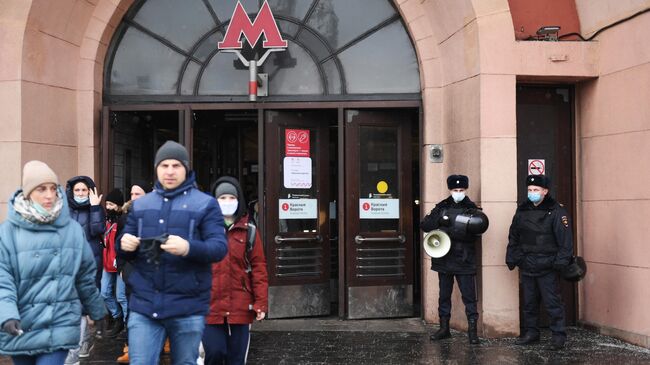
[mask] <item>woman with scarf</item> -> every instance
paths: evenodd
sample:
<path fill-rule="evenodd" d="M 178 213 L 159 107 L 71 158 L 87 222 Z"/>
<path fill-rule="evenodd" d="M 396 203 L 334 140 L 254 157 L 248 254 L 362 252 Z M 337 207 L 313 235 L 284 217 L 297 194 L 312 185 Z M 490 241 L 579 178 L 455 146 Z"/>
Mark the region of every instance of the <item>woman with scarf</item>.
<path fill-rule="evenodd" d="M 96 269 L 92 251 L 86 242 L 82 228 L 71 219 L 64 194 L 53 171 L 44 162 L 30 161 L 24 165 L 22 187 L 13 194 L 8 205 L 8 218 L 0 227 L 0 309 L 0 354 L 11 356 L 14 364 L 63 364 L 69 349 L 78 346 L 80 335 L 79 327 L 82 311 L 95 320 L 102 318 L 106 312 L 103 301 L 94 282 Z"/>

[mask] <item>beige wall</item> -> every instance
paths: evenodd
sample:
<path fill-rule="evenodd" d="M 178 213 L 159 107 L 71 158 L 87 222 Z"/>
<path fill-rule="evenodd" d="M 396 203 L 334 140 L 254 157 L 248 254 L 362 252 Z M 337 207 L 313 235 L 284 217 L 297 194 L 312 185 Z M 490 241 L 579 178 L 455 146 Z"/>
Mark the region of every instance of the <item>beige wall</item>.
<path fill-rule="evenodd" d="M 578 212 L 579 250 L 589 262 L 589 277 L 580 285 L 581 319 L 636 343 L 648 343 L 650 289 L 627 296 L 635 288 L 648 288 L 648 258 L 642 237 L 648 237 L 649 194 L 646 188 L 650 151 L 644 142 L 648 140 L 650 83 L 648 65 L 650 47 L 643 36 L 650 23 L 648 14 L 603 33 L 596 42 L 515 42 L 507 0 L 395 0 L 413 38 L 420 63 L 424 113 L 422 157 L 423 214 L 447 194 L 444 177 L 452 172 L 470 175 L 470 196 L 481 204 L 490 218 L 490 230 L 483 236 L 479 287 L 482 334 L 489 336 L 515 335 L 519 329 L 518 276 L 503 265 L 508 227 L 516 205 L 516 80 L 578 82 Z M 114 30 L 133 0 L 6 0 L 0 3 L 0 40 L 4 46 L 0 58 L 0 103 L 5 114 L 0 126 L 0 166 L 6 174 L 0 185 L 0 219 L 6 215 L 6 198 L 20 183 L 20 167 L 28 160 L 38 158 L 51 164 L 62 180 L 77 174 L 98 175 L 100 122 L 103 61 Z M 599 1 L 596 11 L 588 0 L 576 0 L 584 33 L 593 33 L 600 27 L 646 6 L 648 1 Z M 437 323 L 437 278 L 429 269 L 430 261 L 425 257 L 422 263 L 425 320 Z M 430 144 L 444 144 L 445 159 L 443 164 L 428 163 L 427 152 Z M 465 329 L 465 321 L 459 294 L 455 290 L 452 326 Z M 613 298 L 629 298 L 624 304 Z M 609 229 L 616 225 L 627 229 Z"/>
<path fill-rule="evenodd" d="M 600 327 L 604 332 L 650 348 L 650 285 L 650 252 L 648 248 L 650 205 L 650 192 L 647 187 L 650 180 L 650 94 L 650 44 L 647 38 L 647 31 L 650 27 L 650 12 L 599 34 L 596 39 L 600 45 L 600 67 L 598 80 L 582 83 L 578 87 L 579 139 L 581 157 L 579 195 L 582 214 L 580 222 L 582 252 L 589 265 L 588 276 L 581 286 L 581 320 Z M 598 13 L 591 9 L 588 16 L 598 19 L 614 20 L 609 13 Z M 641 9 L 628 7 L 615 14 L 636 12 Z M 624 4 L 643 3 L 648 6 L 649 2 L 625 1 Z M 593 27 L 603 23 L 595 20 Z"/>

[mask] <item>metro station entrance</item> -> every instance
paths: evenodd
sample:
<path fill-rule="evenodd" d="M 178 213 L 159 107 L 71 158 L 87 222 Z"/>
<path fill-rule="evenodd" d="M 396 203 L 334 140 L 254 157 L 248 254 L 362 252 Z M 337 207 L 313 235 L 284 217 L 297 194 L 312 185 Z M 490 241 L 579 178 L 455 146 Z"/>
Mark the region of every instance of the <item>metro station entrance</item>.
<path fill-rule="evenodd" d="M 169 138 L 187 146 L 199 189 L 208 193 L 217 178 L 227 175 L 239 178 L 264 242 L 269 274 L 269 318 L 336 316 L 340 318 L 386 318 L 418 315 L 420 302 L 419 178 L 421 88 L 420 64 L 409 32 L 393 0 L 310 0 L 306 1 L 286 0 L 134 0 L 118 24 L 107 49 L 103 75 L 102 152 L 102 190 L 118 187 L 126 191 L 134 181 L 154 180 L 153 160 L 156 150 Z"/>
<path fill-rule="evenodd" d="M 182 107 L 172 110 L 105 109 L 107 143 L 105 155 L 113 180 L 105 189 L 120 188 L 127 192 L 134 181 L 155 181 L 153 158 L 158 147 L 169 138 L 191 146 L 192 169 L 196 172 L 198 187 L 208 194 L 215 180 L 224 175 L 237 177 L 242 184 L 250 214 L 255 215 L 265 247 L 269 277 L 269 318 L 283 318 L 336 315 L 342 318 L 383 318 L 416 316 L 420 292 L 415 281 L 419 276 L 419 241 L 417 233 L 417 202 L 418 159 L 412 151 L 418 144 L 418 108 L 375 108 L 206 110 L 201 108 Z"/>

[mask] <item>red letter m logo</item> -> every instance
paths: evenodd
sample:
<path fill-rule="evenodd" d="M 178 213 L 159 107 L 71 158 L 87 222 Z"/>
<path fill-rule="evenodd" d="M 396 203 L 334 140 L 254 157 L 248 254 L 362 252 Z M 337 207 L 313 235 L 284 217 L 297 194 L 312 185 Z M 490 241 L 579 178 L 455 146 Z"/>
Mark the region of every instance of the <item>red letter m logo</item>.
<path fill-rule="evenodd" d="M 238 1 L 223 41 L 218 43 L 218 49 L 242 49 L 242 43 L 240 39 L 242 33 L 252 47 L 254 47 L 262 33 L 266 36 L 263 45 L 264 48 L 287 48 L 287 41 L 282 39 L 281 35 L 267 1 L 264 2 L 258 14 L 253 23 L 251 23 L 249 18 L 240 2 Z"/>

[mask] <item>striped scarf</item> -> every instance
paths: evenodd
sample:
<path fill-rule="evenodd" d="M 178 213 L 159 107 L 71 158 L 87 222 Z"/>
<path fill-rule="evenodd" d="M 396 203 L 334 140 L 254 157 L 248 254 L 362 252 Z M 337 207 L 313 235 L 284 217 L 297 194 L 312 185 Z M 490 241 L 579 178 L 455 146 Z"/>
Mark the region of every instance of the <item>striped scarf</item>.
<path fill-rule="evenodd" d="M 16 195 L 13 205 L 15 211 L 20 214 L 20 216 L 30 222 L 38 224 L 49 224 L 55 221 L 60 214 L 63 207 L 63 201 L 59 192 L 57 190 L 57 199 L 52 210 L 46 211 L 42 208 L 40 209 L 36 208 L 33 202 L 25 198 L 22 191 Z"/>

